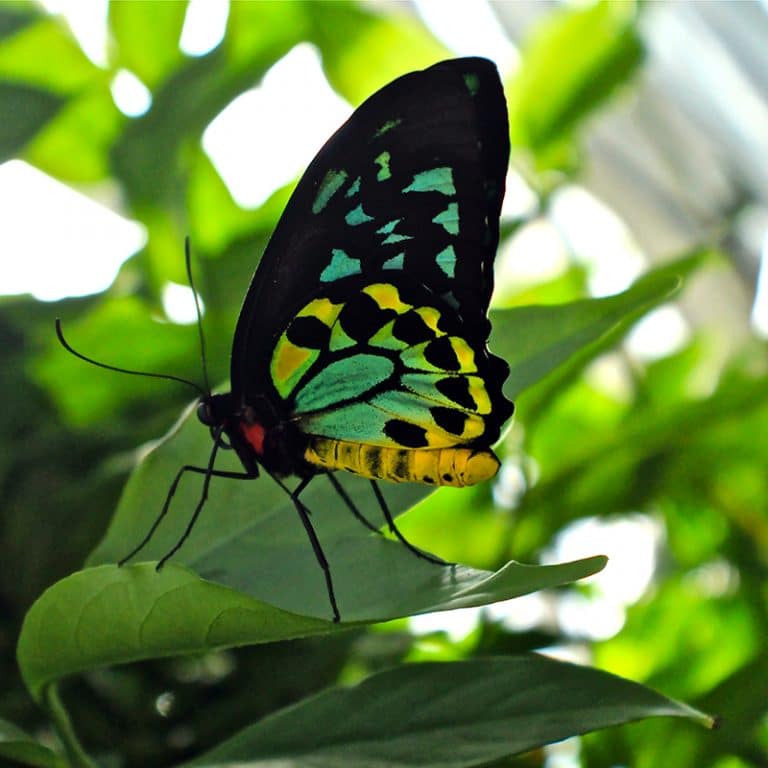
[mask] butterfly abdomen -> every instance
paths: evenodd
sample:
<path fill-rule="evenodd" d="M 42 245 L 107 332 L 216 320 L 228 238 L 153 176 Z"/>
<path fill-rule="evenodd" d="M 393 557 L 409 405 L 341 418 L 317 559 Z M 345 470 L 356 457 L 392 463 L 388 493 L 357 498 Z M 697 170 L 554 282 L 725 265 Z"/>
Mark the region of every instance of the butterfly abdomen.
<path fill-rule="evenodd" d="M 499 469 L 499 460 L 490 450 L 456 447 L 433 449 L 410 449 L 378 446 L 318 437 L 310 439 L 303 458 L 309 463 L 325 470 L 344 470 L 372 479 L 380 479 L 395 482 L 418 482 L 438 486 L 445 485 L 459 487 L 473 485 L 493 477 Z"/>

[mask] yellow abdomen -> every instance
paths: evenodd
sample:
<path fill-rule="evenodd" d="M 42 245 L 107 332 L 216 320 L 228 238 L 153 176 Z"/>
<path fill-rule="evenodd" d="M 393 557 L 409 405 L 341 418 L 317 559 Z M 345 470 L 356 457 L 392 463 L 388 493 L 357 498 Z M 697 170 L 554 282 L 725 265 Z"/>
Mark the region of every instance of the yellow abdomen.
<path fill-rule="evenodd" d="M 435 485 L 462 486 L 474 485 L 494 476 L 500 466 L 496 456 L 489 450 L 456 447 L 435 449 L 416 448 L 410 449 L 384 447 L 318 437 L 311 438 L 303 458 L 311 464 L 327 470 L 345 470 L 372 479 L 381 479 L 396 482 L 418 482 Z"/>

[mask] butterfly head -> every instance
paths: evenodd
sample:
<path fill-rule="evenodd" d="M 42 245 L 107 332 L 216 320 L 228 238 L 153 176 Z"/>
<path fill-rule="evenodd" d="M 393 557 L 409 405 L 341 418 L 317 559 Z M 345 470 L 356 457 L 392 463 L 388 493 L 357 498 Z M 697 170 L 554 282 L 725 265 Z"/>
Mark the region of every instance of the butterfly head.
<path fill-rule="evenodd" d="M 201 398 L 197 408 L 197 415 L 198 419 L 201 423 L 209 428 L 212 438 L 219 439 L 222 432 L 226 432 L 231 424 L 232 418 L 231 394 L 226 394 L 208 395 Z"/>

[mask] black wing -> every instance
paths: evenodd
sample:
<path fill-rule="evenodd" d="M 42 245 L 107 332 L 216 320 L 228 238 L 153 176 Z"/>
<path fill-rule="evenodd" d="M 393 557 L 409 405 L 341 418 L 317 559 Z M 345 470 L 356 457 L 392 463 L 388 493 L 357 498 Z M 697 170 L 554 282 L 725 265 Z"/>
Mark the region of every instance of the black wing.
<path fill-rule="evenodd" d="M 396 79 L 366 100 L 321 149 L 298 184 L 259 263 L 239 317 L 232 352 L 231 384 L 234 403 L 247 403 L 262 395 L 275 402 L 281 401 L 270 376 L 270 362 L 279 337 L 314 296 L 329 295 L 340 301 L 379 279 L 396 281 L 398 273 L 425 286 L 453 307 L 462 321 L 464 337 L 482 346 L 490 333 L 486 314 L 493 286 L 493 262 L 499 238 L 499 216 L 509 155 L 508 122 L 502 86 L 494 64 L 478 57 L 446 61 Z"/>

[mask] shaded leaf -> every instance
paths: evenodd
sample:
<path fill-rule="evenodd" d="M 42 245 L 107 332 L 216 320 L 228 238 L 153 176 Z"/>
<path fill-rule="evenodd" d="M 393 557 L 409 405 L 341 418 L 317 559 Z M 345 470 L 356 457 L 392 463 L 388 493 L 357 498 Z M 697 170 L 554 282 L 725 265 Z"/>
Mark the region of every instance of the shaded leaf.
<path fill-rule="evenodd" d="M 0 758 L 11 760 L 18 764 L 40 768 L 65 768 L 67 764 L 64 759 L 48 748 L 39 743 L 23 731 L 8 721 L 0 719 Z"/>
<path fill-rule="evenodd" d="M 119 133 L 126 119 L 115 106 L 108 84 L 99 82 L 67 102 L 54 120 L 50 121 L 34 138 L 27 147 L 26 156 L 28 160 L 42 170 L 62 181 L 82 183 L 97 181 L 109 176 L 109 148 Z"/>
<path fill-rule="evenodd" d="M 355 687 L 328 691 L 281 711 L 248 728 L 203 757 L 186 764 L 190 768 L 223 768 L 227 766 L 266 766 L 328 768 L 353 765 L 401 768 L 412 765 L 457 768 L 482 765 L 581 733 L 647 717 L 669 716 L 691 718 L 711 727 L 712 721 L 701 713 L 632 682 L 598 671 L 535 655 L 459 662 L 411 664 L 376 675 Z"/>
<path fill-rule="evenodd" d="M 14 7 L 7 3 L 0 7 L 0 40 L 13 36 L 18 31 L 39 19 L 41 15 L 28 7 Z"/>
<path fill-rule="evenodd" d="M 0 82 L 0 112 L 3 116 L 0 126 L 0 162 L 18 154 L 28 142 L 49 120 L 53 118 L 66 101 L 54 93 L 26 85 L 6 82 Z"/>

